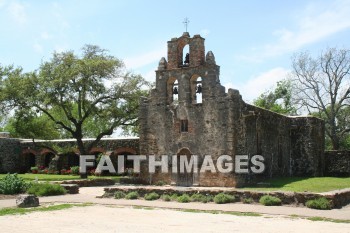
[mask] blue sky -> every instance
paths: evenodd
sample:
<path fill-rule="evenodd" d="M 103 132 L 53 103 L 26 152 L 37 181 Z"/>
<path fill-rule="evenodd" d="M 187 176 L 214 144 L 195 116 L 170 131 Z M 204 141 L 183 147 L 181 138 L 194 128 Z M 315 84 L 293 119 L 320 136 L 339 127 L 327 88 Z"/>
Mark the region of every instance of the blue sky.
<path fill-rule="evenodd" d="M 115 1 L 74 0 L 66 1 L 34 0 L 30 1 L 20 0 L 0 0 L 0 62 L 2 66 L 12 64 L 23 67 L 25 71 L 36 70 L 41 62 L 49 59 L 54 51 L 78 50 L 85 44 L 95 44 L 110 51 L 111 54 L 123 60 L 129 70 L 142 75 L 150 81 L 154 81 L 154 72 L 161 57 L 166 57 L 167 41 L 174 37 L 180 37 L 184 31 L 183 19 L 188 16 L 190 22 L 188 30 L 191 36 L 199 34 L 206 38 L 206 50 L 214 53 L 217 64 L 221 66 L 221 83 L 226 86 L 239 89 L 244 99 L 250 101 L 288 74 L 290 70 L 291 56 L 295 53 L 307 50 L 316 55 L 328 47 L 350 48 L 350 1 L 341 0 L 323 1 L 302 0 L 284 1 L 242 1 L 218 1 L 194 0 L 176 1 L 134 0 Z"/>

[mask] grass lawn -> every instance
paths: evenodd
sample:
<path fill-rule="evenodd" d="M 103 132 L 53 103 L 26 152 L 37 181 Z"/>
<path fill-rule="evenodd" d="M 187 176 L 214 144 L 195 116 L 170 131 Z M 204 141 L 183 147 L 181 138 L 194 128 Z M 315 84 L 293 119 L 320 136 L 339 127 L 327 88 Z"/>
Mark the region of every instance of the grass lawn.
<path fill-rule="evenodd" d="M 89 203 L 84 203 L 82 204 L 63 204 L 55 205 L 44 207 L 25 208 L 4 208 L 0 209 L 0 216 L 9 215 L 24 214 L 38 211 L 40 212 L 51 211 L 67 209 L 74 207 L 80 207 L 91 206 L 91 204 Z"/>
<path fill-rule="evenodd" d="M 44 174 L 35 174 L 28 173 L 24 174 L 18 174 L 18 176 L 23 178 L 24 180 L 28 181 L 32 181 L 36 179 L 36 178 L 40 181 L 58 181 L 69 180 L 80 179 L 80 176 L 78 175 L 64 175 Z M 88 179 L 92 179 L 109 178 L 118 181 L 120 177 L 118 176 L 88 176 Z M 5 174 L 0 174 L 0 179 L 7 175 Z"/>
<path fill-rule="evenodd" d="M 289 191 L 302 192 L 306 191 L 315 192 L 325 192 L 339 189 L 350 188 L 350 177 L 343 177 L 345 178 L 337 177 L 286 177 L 282 178 L 277 178 L 266 180 L 263 184 L 256 186 L 251 186 L 240 189 L 245 190 L 270 191 Z"/>

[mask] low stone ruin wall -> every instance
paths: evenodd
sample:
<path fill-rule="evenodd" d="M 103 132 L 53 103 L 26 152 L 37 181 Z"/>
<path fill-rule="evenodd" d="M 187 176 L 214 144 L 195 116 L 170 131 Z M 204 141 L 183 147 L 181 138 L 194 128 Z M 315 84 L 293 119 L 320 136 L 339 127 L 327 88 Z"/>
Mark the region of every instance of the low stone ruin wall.
<path fill-rule="evenodd" d="M 297 192 L 281 192 L 277 191 L 271 192 L 238 190 L 232 189 L 209 189 L 183 188 L 169 187 L 139 186 L 120 186 L 122 187 L 105 188 L 105 194 L 102 196 L 108 198 L 113 197 L 116 191 L 124 191 L 122 192 L 137 191 L 141 197 L 150 192 L 155 192 L 160 195 L 166 194 L 170 195 L 175 194 L 180 195 L 185 194 L 192 195 L 196 193 L 200 193 L 204 195 L 210 195 L 214 196 L 222 192 L 235 196 L 238 200 L 242 202 L 246 198 L 252 198 L 254 202 L 259 203 L 260 198 L 265 195 L 269 195 L 277 197 L 281 199 L 283 205 L 294 205 L 298 206 L 303 205 L 309 200 L 318 198 L 323 197 L 327 198 L 331 203 L 332 208 L 340 208 L 350 203 L 350 189 L 346 189 L 342 190 L 329 192 L 325 193 L 315 193 L 305 192 L 301 193 Z"/>
<path fill-rule="evenodd" d="M 350 151 L 325 151 L 325 165 L 326 163 L 325 172 L 325 176 L 340 176 L 344 177 L 346 176 L 350 176 Z"/>
<path fill-rule="evenodd" d="M 0 138 L 0 173 L 13 173 L 18 172 L 19 166 L 19 155 L 21 151 L 20 142 L 18 139 L 4 138 Z"/>
<path fill-rule="evenodd" d="M 101 186 L 105 186 L 114 185 L 115 183 L 115 181 L 111 179 L 107 179 L 99 178 L 101 179 L 83 180 L 70 180 L 59 182 L 61 184 L 76 184 L 80 187 L 86 187 Z"/>

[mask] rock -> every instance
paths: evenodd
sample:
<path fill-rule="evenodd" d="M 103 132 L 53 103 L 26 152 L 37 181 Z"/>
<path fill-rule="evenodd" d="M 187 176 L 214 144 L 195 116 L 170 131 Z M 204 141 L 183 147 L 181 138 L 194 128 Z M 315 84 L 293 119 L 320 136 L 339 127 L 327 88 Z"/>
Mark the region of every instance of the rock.
<path fill-rule="evenodd" d="M 60 184 L 62 187 L 66 189 L 67 193 L 72 194 L 78 194 L 79 192 L 79 185 L 77 184 Z"/>
<path fill-rule="evenodd" d="M 34 195 L 19 195 L 16 200 L 16 203 L 17 207 L 24 208 L 32 207 L 36 207 L 39 206 L 39 198 Z"/>

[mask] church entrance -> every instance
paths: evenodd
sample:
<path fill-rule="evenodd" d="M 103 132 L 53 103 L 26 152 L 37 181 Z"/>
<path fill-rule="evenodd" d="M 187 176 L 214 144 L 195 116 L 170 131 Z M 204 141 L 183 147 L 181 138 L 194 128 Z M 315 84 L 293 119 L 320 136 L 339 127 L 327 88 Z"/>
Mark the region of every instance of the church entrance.
<path fill-rule="evenodd" d="M 180 172 L 180 157 L 182 156 L 186 156 L 187 160 L 187 163 L 189 163 L 191 159 L 191 153 L 188 149 L 184 148 L 177 153 L 177 174 L 176 185 L 179 186 L 186 186 L 184 187 L 192 186 L 193 184 L 193 166 L 191 172 L 187 172 L 187 170 L 185 166 L 184 172 Z"/>

